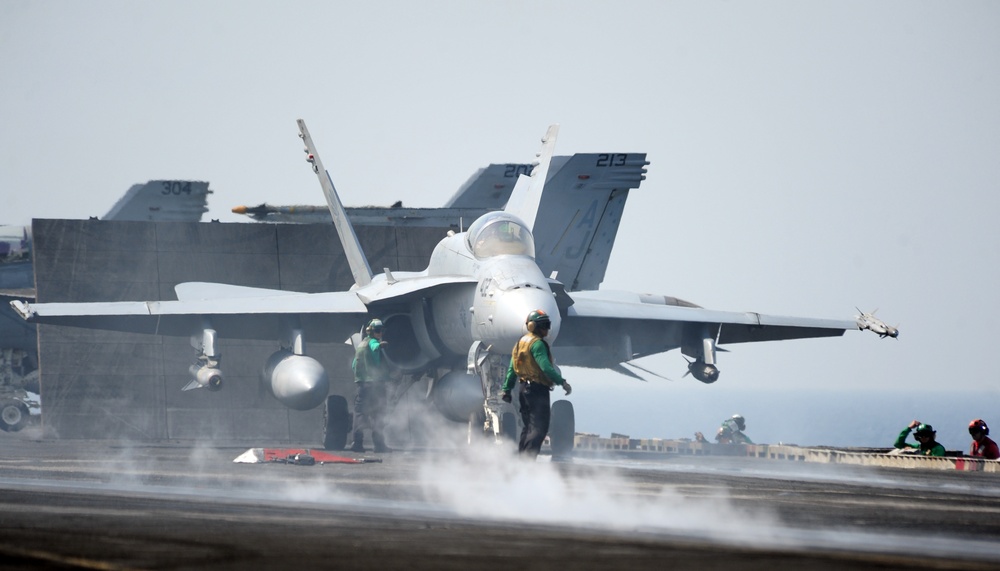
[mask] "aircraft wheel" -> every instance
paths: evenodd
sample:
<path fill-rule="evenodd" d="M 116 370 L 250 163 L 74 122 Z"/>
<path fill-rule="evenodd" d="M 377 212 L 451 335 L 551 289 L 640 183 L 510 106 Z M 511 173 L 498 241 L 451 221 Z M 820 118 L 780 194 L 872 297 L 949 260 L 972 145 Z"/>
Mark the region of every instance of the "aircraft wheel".
<path fill-rule="evenodd" d="M 324 415 L 323 447 L 327 450 L 343 450 L 346 445 L 352 419 L 349 413 L 346 398 L 340 395 L 329 395 L 326 400 Z"/>
<path fill-rule="evenodd" d="M 502 432 L 505 439 L 517 443 L 519 438 L 515 414 L 508 412 L 502 414 Z"/>
<path fill-rule="evenodd" d="M 549 433 L 551 450 L 553 459 L 563 459 L 571 457 L 574 445 L 575 427 L 575 415 L 572 403 L 566 400 L 560 400 L 552 403 Z"/>
<path fill-rule="evenodd" d="M 484 427 L 486 418 L 486 412 L 481 408 L 469 414 L 468 433 L 468 444 L 472 445 L 485 442 L 487 434 Z"/>
<path fill-rule="evenodd" d="M 19 400 L 9 399 L 5 399 L 0 404 L 0 429 L 9 432 L 15 432 L 19 431 L 25 427 L 29 421 L 30 413 L 27 405 Z"/>

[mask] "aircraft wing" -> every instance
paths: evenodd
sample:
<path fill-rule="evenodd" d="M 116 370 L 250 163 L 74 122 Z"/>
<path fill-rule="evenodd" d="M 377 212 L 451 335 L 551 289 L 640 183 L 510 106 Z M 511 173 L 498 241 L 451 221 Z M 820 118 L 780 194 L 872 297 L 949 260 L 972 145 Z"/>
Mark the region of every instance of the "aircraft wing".
<path fill-rule="evenodd" d="M 308 329 L 311 339 L 318 341 L 341 341 L 351 334 L 369 310 L 354 292 L 297 293 L 281 291 L 271 295 L 251 297 L 237 295 L 229 298 L 79 303 L 30 303 L 15 301 L 10 304 L 20 316 L 29 322 L 158 335 L 185 336 L 196 334 L 208 321 L 222 338 L 274 340 L 282 319 L 296 318 Z M 245 291 L 255 288 L 236 288 Z"/>
<path fill-rule="evenodd" d="M 369 305 L 392 304 L 416 295 L 424 295 L 432 290 L 459 284 L 475 283 L 471 277 L 451 276 L 421 276 L 417 275 L 391 281 L 379 280 L 355 291 L 312 293 L 305 293 L 202 282 L 179 283 L 175 288 L 179 300 L 149 301 L 30 303 L 18 300 L 9 304 L 24 319 L 28 322 L 161 335 L 185 336 L 197 333 L 207 322 L 223 338 L 274 340 L 280 320 L 294 319 L 308 331 L 309 338 L 318 341 L 341 341 L 351 334 L 369 312 Z"/>
<path fill-rule="evenodd" d="M 568 293 L 574 303 L 568 307 L 556 345 L 560 348 L 559 359 L 562 364 L 584 366 L 605 366 L 676 348 L 691 349 L 699 347 L 704 336 L 714 338 L 718 345 L 752 342 L 839 336 L 848 330 L 859 329 L 855 320 L 843 320 L 778 316 L 749 312 L 733 312 L 704 309 L 672 298 L 623 292 L 588 291 Z"/>
<path fill-rule="evenodd" d="M 302 295 L 298 292 L 280 290 L 207 282 L 184 282 L 173 287 L 179 300 L 185 301 L 232 298 L 259 298 L 277 296 Z"/>

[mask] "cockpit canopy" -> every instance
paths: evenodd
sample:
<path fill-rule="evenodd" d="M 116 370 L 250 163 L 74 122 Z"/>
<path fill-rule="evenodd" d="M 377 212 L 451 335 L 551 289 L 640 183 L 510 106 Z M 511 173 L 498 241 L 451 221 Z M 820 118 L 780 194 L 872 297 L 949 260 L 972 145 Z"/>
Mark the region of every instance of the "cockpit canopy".
<path fill-rule="evenodd" d="M 521 220 L 511 214 L 501 211 L 486 213 L 474 222 L 468 230 L 466 239 L 469 247 L 475 257 L 484 258 L 502 255 L 522 255 L 534 257 L 534 247 L 532 235 Z"/>

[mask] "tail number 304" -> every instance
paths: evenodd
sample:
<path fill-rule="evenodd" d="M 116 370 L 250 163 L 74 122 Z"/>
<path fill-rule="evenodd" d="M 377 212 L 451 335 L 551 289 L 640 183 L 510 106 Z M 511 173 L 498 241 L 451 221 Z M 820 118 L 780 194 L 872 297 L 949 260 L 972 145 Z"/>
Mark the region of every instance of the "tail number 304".
<path fill-rule="evenodd" d="M 190 195 L 192 191 L 190 181 L 162 181 L 162 186 L 161 195 L 177 195 L 186 194 Z"/>

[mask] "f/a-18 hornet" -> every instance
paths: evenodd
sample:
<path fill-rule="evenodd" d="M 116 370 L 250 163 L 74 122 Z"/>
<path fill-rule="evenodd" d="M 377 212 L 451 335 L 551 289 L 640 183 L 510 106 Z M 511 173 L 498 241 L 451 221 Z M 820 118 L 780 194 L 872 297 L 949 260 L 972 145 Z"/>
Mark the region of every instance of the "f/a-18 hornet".
<path fill-rule="evenodd" d="M 569 291 L 553 276 L 545 276 L 535 261 L 533 230 L 559 127 L 549 127 L 530 176 L 520 175 L 505 209 L 484 214 L 464 232 L 449 232 L 432 251 L 427 268 L 420 272 L 385 271 L 373 273 L 303 120 L 297 122 L 308 160 L 319 179 L 356 284 L 348 291 L 306 293 L 197 282 L 176 285 L 177 301 L 11 304 L 28 321 L 191 337 L 199 353 L 190 387 L 221 388 L 223 376 L 218 365 L 222 340 L 230 336 L 243 339 L 279 339 L 279 349 L 267 359 L 264 371 L 274 397 L 290 408 L 302 410 L 318 407 L 327 397 L 330 383 L 322 364 L 305 354 L 305 339 L 356 339 L 359 326 L 374 317 L 382 318 L 391 336 L 387 354 L 393 366 L 411 381 L 430 378 L 428 394 L 440 411 L 453 420 L 464 421 L 472 417 L 495 436 L 512 431 L 502 423 L 514 417 L 499 399 L 499 388 L 507 369 L 512 348 L 525 331 L 525 317 L 533 310 L 542 310 L 552 318 L 550 338 L 560 365 L 616 369 L 636 358 L 677 349 L 690 358 L 689 373 L 707 384 L 717 381 L 716 347 L 726 344 L 842 335 L 847 329 L 859 329 L 856 321 L 788 317 L 710 310 L 673 297 L 622 292 Z M 602 169 L 644 169 L 645 155 L 599 155 L 590 169 L 596 176 Z M 572 409 L 565 400 L 555 404 L 572 419 Z M 342 447 L 342 434 L 326 440 Z M 553 417 L 553 426 L 566 426 Z"/>

